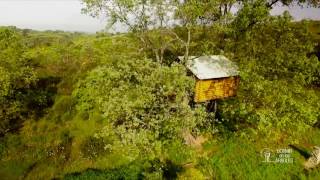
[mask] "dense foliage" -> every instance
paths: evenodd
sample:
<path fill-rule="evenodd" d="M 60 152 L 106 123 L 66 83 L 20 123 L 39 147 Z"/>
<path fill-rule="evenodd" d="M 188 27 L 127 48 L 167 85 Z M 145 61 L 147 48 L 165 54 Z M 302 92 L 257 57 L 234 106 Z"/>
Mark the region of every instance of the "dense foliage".
<path fill-rule="evenodd" d="M 230 48 L 233 58 L 238 61 L 241 69 L 242 84 L 238 95 L 237 103 L 228 104 L 222 108 L 230 118 L 245 121 L 252 126 L 259 129 L 260 132 L 265 131 L 266 134 L 276 138 L 280 136 L 277 131 L 280 131 L 282 138 L 296 139 L 295 135 L 305 131 L 317 122 L 319 118 L 319 104 L 317 92 L 310 88 L 319 81 L 319 71 L 320 63 L 316 56 L 308 56 L 313 50 L 314 44 L 306 27 L 306 21 L 299 24 L 290 23 L 290 17 L 287 13 L 281 17 L 269 17 L 264 22 L 257 25 L 251 30 L 245 33 L 244 37 L 238 37 L 238 42 L 231 44 Z M 229 109 L 235 105 L 235 109 Z M 235 34 L 239 33 L 236 30 Z"/>
<path fill-rule="evenodd" d="M 17 32 L 14 28 L 0 28 L 0 52 L 1 50 L 0 59 L 1 59 L 0 66 L 0 134 L 3 135 L 7 132 L 11 131 L 19 126 L 22 119 L 26 117 L 28 113 L 28 105 L 34 101 L 39 101 L 41 104 L 41 97 L 35 94 L 29 90 L 37 80 L 36 74 L 33 69 L 32 61 L 25 57 L 24 53 L 26 50 L 25 44 L 23 42 L 21 34 Z"/>
<path fill-rule="evenodd" d="M 294 164 L 261 164 L 264 158 L 259 155 L 263 148 L 286 148 L 290 145 L 300 146 L 308 150 L 313 145 L 319 145 L 320 93 L 320 63 L 316 52 L 319 45 L 319 37 L 315 29 L 320 28 L 317 22 L 308 21 L 294 22 L 287 12 L 279 16 L 269 16 L 272 1 L 241 1 L 242 7 L 234 17 L 230 14 L 228 9 L 235 1 L 200 2 L 191 1 L 169 4 L 177 10 L 173 16 L 177 22 L 174 27 L 167 25 L 155 26 L 151 24 L 162 18 L 168 18 L 167 14 L 161 14 L 168 4 L 155 1 L 124 1 L 114 0 L 119 6 L 123 5 L 128 14 L 119 15 L 120 11 L 113 12 L 113 22 L 124 22 L 132 10 L 140 12 L 140 6 L 144 3 L 156 13 L 146 19 L 147 14 L 141 14 L 128 33 L 116 34 L 98 33 L 94 35 L 53 31 L 40 32 L 29 30 L 21 30 L 11 27 L 0 27 L 0 177 L 7 179 L 51 179 L 55 178 L 76 179 L 284 179 L 314 179 L 320 177 L 319 169 L 304 171 L 302 165 L 304 159 L 298 151 L 293 153 Z M 196 104 L 193 102 L 195 79 L 185 67 L 183 62 L 177 60 L 177 56 L 223 54 L 239 65 L 241 81 L 237 97 L 219 100 L 217 112 L 213 113 L 206 110 L 207 103 Z M 97 14 L 102 1 L 98 0 L 86 0 L 86 12 Z M 294 1 L 280 1 L 286 4 Z M 151 8 L 155 4 L 160 7 Z M 315 0 L 308 3 L 316 4 Z M 156 16 L 158 20 L 151 19 Z"/>

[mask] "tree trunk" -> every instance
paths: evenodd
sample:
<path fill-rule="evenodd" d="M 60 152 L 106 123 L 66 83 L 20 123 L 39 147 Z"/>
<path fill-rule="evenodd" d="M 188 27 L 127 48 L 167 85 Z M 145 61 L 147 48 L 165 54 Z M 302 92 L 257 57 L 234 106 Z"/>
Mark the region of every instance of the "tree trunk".
<path fill-rule="evenodd" d="M 188 60 L 189 56 L 189 50 L 191 38 L 191 32 L 190 27 L 187 27 L 188 33 L 188 37 L 187 41 L 185 45 L 185 52 L 184 59 L 185 63 L 184 61 L 185 64 Z"/>
<path fill-rule="evenodd" d="M 157 63 L 158 62 L 160 62 L 160 59 L 159 54 L 157 49 L 154 49 L 153 51 L 155 54 Z"/>
<path fill-rule="evenodd" d="M 164 49 L 162 47 L 160 50 L 160 64 L 164 63 L 163 62 L 164 56 Z"/>

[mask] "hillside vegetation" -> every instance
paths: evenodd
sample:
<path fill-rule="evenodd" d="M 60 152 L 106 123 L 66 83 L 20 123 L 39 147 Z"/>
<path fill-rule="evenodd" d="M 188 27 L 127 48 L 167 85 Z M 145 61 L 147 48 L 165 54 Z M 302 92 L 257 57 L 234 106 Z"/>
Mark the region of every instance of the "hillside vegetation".
<path fill-rule="evenodd" d="M 316 55 L 319 38 L 319 22 L 308 21 L 294 22 L 288 13 L 278 16 L 270 16 L 261 9 L 257 11 L 248 4 L 234 17 L 226 23 L 222 21 L 203 26 L 196 23 L 191 26 L 176 26 L 164 31 L 156 29 L 144 31 L 137 36 L 136 31 L 119 34 L 98 33 L 94 35 L 53 31 L 40 32 L 29 30 L 21 30 L 14 27 L 0 27 L 0 177 L 8 179 L 183 179 L 320 179 L 320 169 L 304 170 L 303 164 L 306 160 L 302 152 L 309 153 L 313 146 L 320 145 L 320 62 Z M 186 69 L 183 61 L 177 61 L 177 55 L 210 55 L 222 54 L 239 65 L 241 81 L 237 97 L 218 100 L 218 108 L 216 113 L 206 111 L 206 103 L 193 104 L 195 80 Z M 291 155 L 293 159 L 293 163 L 264 163 L 264 157 L 260 152 L 265 148 L 276 150 L 295 147 Z M 141 43 L 141 36 L 148 37 L 150 44 Z M 186 136 L 194 138 L 196 142 L 190 144 L 186 140 Z M 179 37 L 181 41 L 173 39 L 172 33 Z M 259 23 L 251 23 L 247 20 L 254 19 Z"/>

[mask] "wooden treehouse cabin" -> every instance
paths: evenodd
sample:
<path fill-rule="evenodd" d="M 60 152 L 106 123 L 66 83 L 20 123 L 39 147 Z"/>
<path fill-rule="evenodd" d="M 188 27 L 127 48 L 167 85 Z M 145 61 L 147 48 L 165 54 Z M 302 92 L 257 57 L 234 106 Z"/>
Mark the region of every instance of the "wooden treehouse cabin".
<path fill-rule="evenodd" d="M 228 59 L 224 56 L 220 55 L 212 55 L 210 56 L 202 56 L 198 57 L 194 56 L 190 56 L 186 64 L 187 68 L 192 72 L 196 79 L 195 95 L 194 100 L 197 103 L 201 102 L 205 102 L 229 97 L 236 96 L 240 78 L 239 77 L 239 73 L 237 65 Z"/>

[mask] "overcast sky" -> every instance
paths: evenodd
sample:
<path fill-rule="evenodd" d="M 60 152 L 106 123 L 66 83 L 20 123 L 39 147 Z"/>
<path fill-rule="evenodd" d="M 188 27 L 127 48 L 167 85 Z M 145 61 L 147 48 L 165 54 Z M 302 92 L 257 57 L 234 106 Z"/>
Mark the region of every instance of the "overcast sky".
<path fill-rule="evenodd" d="M 61 30 L 72 31 L 95 32 L 104 29 L 105 25 L 104 20 L 100 19 L 95 19 L 90 17 L 86 15 L 81 14 L 81 9 L 83 6 L 79 0 L 0 0 L 0 26 L 6 26 L 11 25 L 16 26 L 20 28 L 26 28 L 40 30 Z M 281 14 L 284 10 L 288 10 L 296 20 L 305 19 L 305 18 L 312 19 L 316 19 L 320 20 L 320 9 L 310 8 L 305 8 L 301 9 L 300 7 L 296 6 L 288 8 L 279 6 L 273 9 L 271 13 L 274 14 Z"/>

